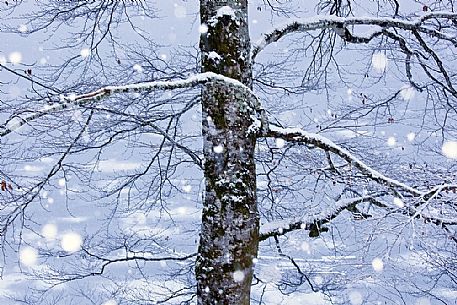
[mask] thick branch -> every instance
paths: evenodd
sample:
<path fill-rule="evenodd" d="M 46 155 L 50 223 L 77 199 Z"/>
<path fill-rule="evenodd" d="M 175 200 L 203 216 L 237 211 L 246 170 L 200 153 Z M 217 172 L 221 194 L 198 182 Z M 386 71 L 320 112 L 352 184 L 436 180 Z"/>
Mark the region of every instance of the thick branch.
<path fill-rule="evenodd" d="M 423 196 L 424 193 L 397 180 L 388 177 L 380 173 L 369 166 L 345 149 L 327 138 L 317 134 L 307 132 L 299 128 L 282 128 L 275 126 L 270 126 L 266 136 L 268 137 L 281 138 L 294 143 L 299 143 L 310 144 L 321 149 L 334 153 L 355 167 L 368 177 L 377 182 L 397 190 L 401 190 L 416 196 Z"/>
<path fill-rule="evenodd" d="M 422 26 L 424 22 L 431 19 L 442 19 L 457 20 L 457 13 L 445 12 L 431 12 L 411 21 L 385 17 L 348 17 L 326 16 L 318 16 L 294 21 L 279 27 L 268 33 L 264 34 L 262 38 L 252 47 L 252 60 L 268 45 L 277 41 L 289 34 L 300 32 L 307 32 L 320 29 L 334 29 L 341 37 L 349 42 L 366 43 L 380 34 L 380 31 L 366 38 L 358 38 L 346 33 L 346 27 L 353 25 L 369 25 L 382 27 L 382 29 L 391 28 L 403 29 L 403 30 L 423 32 L 442 39 L 452 40 L 456 38 L 447 35 L 436 30 Z"/>
<path fill-rule="evenodd" d="M 161 90 L 166 90 L 184 88 L 189 88 L 209 82 L 222 82 L 229 86 L 236 87 L 249 92 L 254 95 L 249 88 L 237 80 L 214 73 L 210 72 L 206 72 L 192 76 L 184 80 L 168 81 L 157 81 L 115 86 L 107 86 L 91 92 L 79 95 L 72 94 L 68 95 L 60 95 L 60 102 L 56 101 L 53 105 L 47 106 L 30 114 L 22 116 L 20 115 L 14 115 L 2 125 L 0 125 L 0 137 L 3 137 L 34 120 L 53 113 L 75 106 L 81 106 L 88 103 L 99 100 L 117 93 L 123 93 L 147 91 L 156 89 Z"/>
<path fill-rule="evenodd" d="M 426 221 L 443 227 L 457 224 L 455 220 L 442 218 L 431 215 L 425 215 L 419 212 L 419 208 L 428 204 L 429 201 L 437 197 L 440 193 L 455 190 L 457 185 L 453 184 L 444 184 L 435 186 L 426 191 L 421 191 L 415 188 L 409 186 L 399 181 L 388 177 L 371 168 L 345 149 L 332 141 L 320 135 L 314 133 L 310 133 L 298 128 L 282 128 L 270 125 L 266 137 L 282 138 L 293 143 L 301 143 L 315 146 L 327 152 L 331 152 L 337 155 L 360 170 L 366 176 L 375 181 L 392 189 L 396 192 L 401 191 L 408 193 L 413 196 L 419 198 L 419 202 L 413 206 L 409 206 L 405 209 L 399 209 L 400 212 L 413 218 L 420 217 Z M 316 215 L 312 215 L 308 218 L 290 219 L 278 222 L 274 222 L 264 225 L 261 229 L 260 240 L 265 240 L 271 237 L 284 235 L 289 232 L 301 229 L 311 230 L 332 220 L 345 210 L 349 210 L 358 204 L 364 202 L 371 202 L 380 207 L 387 208 L 390 206 L 381 203 L 374 196 L 365 196 L 351 199 L 339 200 L 331 208 Z"/>
<path fill-rule="evenodd" d="M 273 222 L 265 224 L 261 227 L 259 240 L 262 241 L 275 236 L 281 236 L 292 231 L 302 229 L 307 230 L 311 230 L 316 224 L 321 225 L 328 223 L 335 218 L 342 212 L 350 207 L 357 205 L 359 203 L 376 200 L 371 196 L 357 197 L 359 198 L 344 199 L 337 201 L 330 211 L 324 211 L 315 215 L 311 215 L 305 219 L 304 218 L 298 219 L 288 219 L 277 222 Z"/>

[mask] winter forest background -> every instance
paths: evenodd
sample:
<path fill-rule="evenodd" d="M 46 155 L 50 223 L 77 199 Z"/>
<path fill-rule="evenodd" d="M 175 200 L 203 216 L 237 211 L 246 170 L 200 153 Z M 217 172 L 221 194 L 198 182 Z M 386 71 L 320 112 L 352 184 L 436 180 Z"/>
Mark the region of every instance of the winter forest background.
<path fill-rule="evenodd" d="M 457 18 L 452 0 L 306 0 L 20 1 L 7 0 L 0 3 L 0 217 L 1 257 L 0 304 L 83 304 L 112 305 L 145 304 L 457 304 L 457 193 L 456 172 L 457 146 L 457 103 L 456 74 Z"/>

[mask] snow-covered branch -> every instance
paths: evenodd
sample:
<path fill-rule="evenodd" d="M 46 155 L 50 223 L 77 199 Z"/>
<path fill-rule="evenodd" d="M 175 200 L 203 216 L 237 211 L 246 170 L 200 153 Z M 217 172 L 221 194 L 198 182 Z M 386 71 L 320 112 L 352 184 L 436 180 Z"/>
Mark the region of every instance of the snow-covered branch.
<path fill-rule="evenodd" d="M 363 162 L 344 148 L 325 137 L 314 133 L 307 132 L 299 128 L 281 128 L 270 124 L 266 137 L 281 138 L 293 143 L 301 143 L 314 146 L 328 152 L 334 153 L 361 171 L 364 175 L 381 184 L 387 186 L 397 192 L 405 192 L 419 199 L 416 204 L 405 206 L 405 208 L 394 207 L 383 203 L 373 196 L 366 196 L 354 198 L 338 200 L 328 209 L 317 214 L 304 218 L 285 219 L 280 221 L 275 221 L 262 225 L 260 233 L 260 240 L 265 240 L 271 237 L 277 236 L 281 236 L 289 232 L 302 229 L 311 231 L 316 230 L 320 230 L 321 225 L 328 223 L 345 210 L 352 211 L 357 211 L 356 205 L 363 202 L 371 202 L 382 208 L 394 209 L 398 212 L 414 218 L 420 217 L 425 221 L 438 225 L 444 228 L 449 225 L 456 225 L 457 221 L 452 219 L 427 213 L 422 213 L 421 209 L 429 204 L 430 200 L 438 197 L 440 193 L 452 191 L 454 192 L 457 188 L 457 184 L 444 184 L 435 186 L 425 191 L 421 191 L 415 188 L 409 186 L 399 181 L 388 177 L 380 173 Z"/>
<path fill-rule="evenodd" d="M 293 218 L 283 219 L 266 223 L 261 226 L 259 240 L 263 241 L 271 237 L 283 236 L 290 232 L 298 230 L 310 230 L 310 237 L 316 237 L 322 231 L 326 231 L 324 225 L 329 223 L 346 210 L 353 213 L 361 219 L 365 219 L 372 216 L 361 213 L 357 208 L 357 205 L 364 202 L 369 202 L 378 207 L 387 209 L 391 212 L 399 213 L 409 217 L 422 219 L 424 222 L 433 224 L 447 230 L 447 226 L 453 226 L 457 225 L 457 219 L 449 217 L 447 218 L 441 215 L 429 213 L 424 213 L 421 208 L 428 203 L 423 201 L 423 205 L 418 206 L 405 206 L 404 208 L 390 205 L 380 200 L 376 197 L 386 195 L 384 194 L 379 194 L 375 196 L 364 196 L 353 198 L 337 200 L 331 207 L 316 214 L 300 218 Z M 444 190 L 451 186 L 445 185 L 432 189 L 435 191 Z"/>
<path fill-rule="evenodd" d="M 0 125 L 0 137 L 3 137 L 34 120 L 42 117 L 71 107 L 84 105 L 118 93 L 139 92 L 153 90 L 167 90 L 185 88 L 190 88 L 210 82 L 221 82 L 228 86 L 235 87 L 249 92 L 254 95 L 250 89 L 242 83 L 234 79 L 218 74 L 211 72 L 207 72 L 191 76 L 187 79 L 171 81 L 160 81 L 144 82 L 132 84 L 115 86 L 107 86 L 91 92 L 78 95 L 74 94 L 64 95 L 59 95 L 59 101 L 55 101 L 53 105 L 48 105 L 39 110 L 31 111 L 26 115 L 14 115 L 7 120 L 4 124 Z"/>
<path fill-rule="evenodd" d="M 334 153 L 352 165 L 359 170 L 365 175 L 373 180 L 396 190 L 401 190 L 416 196 L 422 196 L 426 194 L 397 180 L 387 177 L 369 166 L 352 154 L 347 150 L 329 139 L 318 134 L 308 132 L 298 128 L 282 128 L 270 125 L 267 135 L 269 137 L 282 138 L 291 142 L 309 144 L 324 150 Z"/>
<path fill-rule="evenodd" d="M 299 32 L 307 32 L 320 29 L 334 29 L 341 37 L 349 42 L 367 43 L 373 38 L 382 34 L 382 31 L 378 31 L 367 37 L 355 37 L 347 30 L 347 26 L 356 25 L 365 25 L 378 26 L 382 29 L 393 28 L 405 30 L 422 32 L 436 37 L 442 39 L 451 40 L 455 41 L 455 36 L 448 35 L 432 28 L 424 26 L 425 22 L 432 19 L 440 19 L 457 20 L 457 13 L 447 12 L 431 12 L 413 20 L 403 20 L 395 18 L 381 17 L 348 17 L 326 16 L 318 16 L 289 22 L 263 35 L 252 48 L 252 60 L 269 44 L 276 42 L 286 35 Z"/>
<path fill-rule="evenodd" d="M 314 146 L 328 152 L 334 153 L 362 172 L 366 176 L 374 181 L 393 189 L 396 191 L 403 191 L 415 197 L 418 197 L 424 202 L 432 199 L 442 192 L 451 191 L 455 191 L 457 188 L 457 184 L 444 184 L 435 186 L 426 191 L 422 191 L 399 181 L 388 177 L 369 166 L 347 150 L 324 136 L 318 134 L 305 131 L 299 128 L 283 128 L 269 124 L 268 132 L 266 134 L 267 137 L 281 138 L 294 143 L 302 143 Z"/>
<path fill-rule="evenodd" d="M 260 229 L 260 233 L 259 240 L 262 241 L 274 236 L 281 236 L 292 231 L 303 229 L 304 230 L 311 230 L 315 229 L 319 230 L 319 226 L 326 224 L 339 215 L 343 211 L 360 203 L 376 200 L 371 196 L 364 196 L 355 198 L 345 199 L 338 200 L 330 209 L 323 211 L 317 214 L 307 216 L 306 218 L 286 219 L 283 220 L 270 222 L 262 225 Z"/>

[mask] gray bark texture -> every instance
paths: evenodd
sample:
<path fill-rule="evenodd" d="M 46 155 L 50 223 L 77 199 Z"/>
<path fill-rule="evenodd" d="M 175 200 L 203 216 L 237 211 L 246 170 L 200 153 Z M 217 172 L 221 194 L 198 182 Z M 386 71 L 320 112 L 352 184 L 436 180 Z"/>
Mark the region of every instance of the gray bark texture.
<path fill-rule="evenodd" d="M 250 303 L 250 290 L 253 273 L 253 259 L 257 256 L 259 237 L 259 221 L 256 202 L 256 181 L 254 155 L 256 139 L 255 134 L 249 132 L 249 127 L 252 123 L 255 111 L 252 107 L 253 98 L 248 91 L 225 84 L 213 82 L 206 85 L 202 90 L 202 102 L 204 154 L 204 173 L 206 180 L 203 204 L 202 224 L 196 269 L 198 304 L 230 304 L 245 305 Z M 247 18 L 247 0 L 201 0 L 200 5 L 201 23 L 208 25 L 208 32 L 201 35 L 200 46 L 202 54 L 202 72 L 214 72 L 240 81 L 251 88 L 252 76 L 250 58 L 250 45 Z"/>

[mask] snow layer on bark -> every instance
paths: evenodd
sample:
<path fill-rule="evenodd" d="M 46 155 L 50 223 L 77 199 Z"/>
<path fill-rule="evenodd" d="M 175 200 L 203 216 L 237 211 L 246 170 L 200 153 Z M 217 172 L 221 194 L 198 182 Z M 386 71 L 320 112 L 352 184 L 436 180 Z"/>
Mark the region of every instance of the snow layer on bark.
<path fill-rule="evenodd" d="M 248 92 L 254 96 L 254 93 L 249 88 L 239 81 L 222 75 L 211 72 L 207 72 L 194 75 L 186 79 L 171 81 L 163 81 L 143 82 L 139 83 L 115 86 L 107 86 L 91 92 L 78 95 L 74 93 L 59 96 L 59 102 L 56 102 L 51 105 L 47 105 L 31 114 L 23 116 L 14 116 L 2 125 L 0 125 L 0 138 L 30 122 L 45 115 L 57 112 L 70 107 L 83 105 L 109 96 L 116 93 L 125 93 L 146 91 L 154 89 L 161 90 L 168 90 L 194 87 L 198 85 L 213 81 L 223 82 L 229 86 L 236 87 Z"/>
<path fill-rule="evenodd" d="M 282 135 L 283 135 L 286 140 L 288 135 L 291 135 L 298 139 L 302 137 L 304 141 L 309 140 L 310 144 L 316 143 L 321 145 L 321 148 L 328 148 L 329 150 L 334 152 L 347 161 L 353 164 L 370 177 L 375 180 L 382 181 L 390 186 L 394 186 L 420 197 L 426 194 L 401 182 L 395 179 L 390 178 L 384 175 L 367 165 L 346 149 L 338 145 L 329 139 L 318 134 L 307 132 L 299 128 L 282 128 L 275 126 L 270 126 L 270 130 Z"/>
<path fill-rule="evenodd" d="M 229 16 L 235 19 L 235 13 L 233 9 L 229 6 L 223 6 L 217 10 L 216 18 L 217 17 Z"/>
<path fill-rule="evenodd" d="M 425 21 L 436 18 L 457 19 L 457 13 L 447 12 L 441 12 L 437 11 L 424 14 L 416 19 L 410 21 L 387 17 L 375 17 L 369 16 L 363 17 L 349 17 L 327 16 L 319 15 L 312 17 L 292 20 L 276 27 L 265 34 L 254 45 L 252 49 L 253 57 L 269 44 L 276 41 L 280 38 L 287 34 L 297 32 L 303 32 L 327 28 L 333 28 L 337 31 L 337 25 L 343 25 L 343 27 L 351 25 L 368 25 L 379 26 L 383 28 L 387 28 L 391 27 L 400 28 L 406 30 L 412 30 L 423 26 Z M 448 39 L 454 39 L 454 36 L 444 33 L 439 32 L 439 35 Z M 427 29 L 435 32 L 437 30 Z"/>
<path fill-rule="evenodd" d="M 290 225 L 298 222 L 302 223 L 302 228 L 305 230 L 306 224 L 310 224 L 316 221 L 328 219 L 340 210 L 356 202 L 361 202 L 372 198 L 369 196 L 355 198 L 343 199 L 336 201 L 334 205 L 326 209 L 314 214 L 308 215 L 305 217 L 297 217 L 279 220 L 266 223 L 261 226 L 260 231 L 260 235 L 266 235 L 283 230 L 289 229 Z"/>

